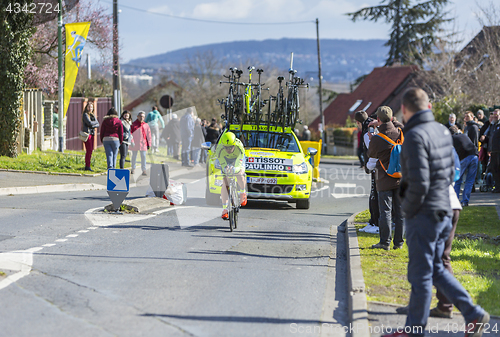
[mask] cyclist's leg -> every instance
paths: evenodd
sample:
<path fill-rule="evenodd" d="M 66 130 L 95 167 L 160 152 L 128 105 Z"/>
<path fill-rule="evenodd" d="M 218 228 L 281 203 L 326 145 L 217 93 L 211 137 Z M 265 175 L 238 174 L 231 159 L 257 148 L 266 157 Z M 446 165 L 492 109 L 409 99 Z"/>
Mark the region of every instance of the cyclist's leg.
<path fill-rule="evenodd" d="M 244 171 L 242 169 L 236 176 L 239 188 L 240 193 L 246 191 L 246 175 Z"/>
<path fill-rule="evenodd" d="M 228 202 L 228 181 L 227 177 L 223 177 L 223 180 L 221 188 L 221 197 L 223 210 L 222 214 L 222 218 L 225 219 L 227 218 L 228 210 L 227 212 Z"/>
<path fill-rule="evenodd" d="M 244 170 L 241 170 L 236 176 L 237 181 L 239 189 L 240 201 L 241 206 L 245 206 L 247 204 L 246 187 L 246 175 Z"/>

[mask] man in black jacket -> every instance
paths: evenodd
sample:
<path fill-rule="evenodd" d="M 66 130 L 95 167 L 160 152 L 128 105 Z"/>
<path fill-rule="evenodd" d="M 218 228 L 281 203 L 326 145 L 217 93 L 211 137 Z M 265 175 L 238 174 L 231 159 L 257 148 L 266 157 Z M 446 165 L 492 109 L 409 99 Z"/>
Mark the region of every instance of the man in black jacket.
<path fill-rule="evenodd" d="M 481 143 L 481 149 L 479 155 L 479 159 L 481 166 L 481 170 L 480 174 L 484 174 L 486 171 L 489 160 L 488 148 L 489 132 L 490 123 L 494 116 L 492 111 L 489 117 L 489 118 L 483 125 L 480 130 L 479 136 L 479 140 Z"/>
<path fill-rule="evenodd" d="M 478 153 L 477 149 L 469 138 L 464 134 L 460 134 L 456 126 L 452 126 L 449 131 L 452 133 L 453 145 L 460 159 L 460 177 L 455 183 L 454 189 L 458 199 L 460 199 L 460 193 L 462 182 L 465 176 L 465 185 L 461 204 L 463 207 L 468 206 L 472 189 L 473 189 L 478 165 Z"/>
<path fill-rule="evenodd" d="M 479 131 L 478 124 L 474 121 L 474 117 L 472 112 L 468 110 L 465 114 L 464 119 L 465 125 L 466 125 L 464 129 L 464 134 L 467 135 L 476 148 L 478 148 L 479 135 Z"/>
<path fill-rule="evenodd" d="M 380 215 L 378 203 L 378 194 L 376 184 L 375 172 L 365 169 L 368 161 L 368 149 L 365 142 L 365 136 L 369 130 L 369 124 L 374 120 L 369 117 L 365 111 L 362 110 L 355 113 L 355 119 L 359 129 L 361 129 L 361 140 L 363 148 L 363 155 L 364 159 L 365 170 L 367 174 L 371 174 L 371 187 L 369 199 L 369 208 L 370 216 L 369 225 L 378 226 L 379 217 Z"/>
<path fill-rule="evenodd" d="M 490 153 L 491 161 L 491 169 L 495 186 L 494 193 L 500 193 L 500 120 L 499 122 L 500 114 L 500 110 L 496 108 L 496 110 L 492 112 L 493 118 L 490 127 L 490 136 L 488 144 L 488 150 L 491 154 Z"/>
<path fill-rule="evenodd" d="M 452 139 L 449 130 L 435 121 L 427 95 L 422 89 L 410 88 L 404 93 L 402 107 L 403 117 L 406 122 L 404 131 L 405 139 L 402 148 L 401 157 L 402 179 L 401 183 L 402 205 L 406 221 L 406 236 L 409 254 L 408 277 L 411 287 L 409 310 L 406 322 L 405 332 L 392 334 L 387 336 L 424 336 L 431 302 L 433 284 L 459 308 L 467 324 L 468 336 L 481 337 L 483 325 L 489 321 L 489 314 L 480 307 L 474 305 L 468 293 L 452 274 L 446 271 L 441 260 L 446 242 L 452 227 L 451 220 L 452 211 L 450 205 L 449 188 L 454 176 L 454 157 L 452 149 Z"/>
<path fill-rule="evenodd" d="M 177 114 L 173 113 L 170 121 L 164 129 L 162 133 L 162 137 L 166 140 L 168 145 L 171 149 L 172 153 L 174 159 L 179 160 L 179 149 L 181 138 L 180 123 Z"/>

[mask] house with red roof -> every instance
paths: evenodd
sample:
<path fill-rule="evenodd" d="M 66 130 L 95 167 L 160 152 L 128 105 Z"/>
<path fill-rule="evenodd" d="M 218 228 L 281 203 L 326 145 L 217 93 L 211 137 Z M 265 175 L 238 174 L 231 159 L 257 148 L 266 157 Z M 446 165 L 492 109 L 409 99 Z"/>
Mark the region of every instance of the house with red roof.
<path fill-rule="evenodd" d="M 139 111 L 143 111 L 147 113 L 152 110 L 151 109 L 154 104 L 161 110 L 159 110 L 161 113 L 162 108 L 160 104 L 160 100 L 162 96 L 167 95 L 173 98 L 174 104 L 180 97 L 182 93 L 182 88 L 175 82 L 170 80 L 169 82 L 160 83 L 147 91 L 143 94 L 131 102 L 124 106 L 123 110 L 127 110 L 131 112 L 133 119 L 135 119 Z"/>
<path fill-rule="evenodd" d="M 356 111 L 363 110 L 370 115 L 374 113 L 378 107 L 383 105 L 391 107 L 395 116 L 402 121 L 400 108 L 401 102 L 401 98 L 406 88 L 417 85 L 415 81 L 416 75 L 419 70 L 418 66 L 404 66 L 396 65 L 387 67 L 377 67 L 366 77 L 352 93 L 342 93 L 337 96 L 324 111 L 325 125 L 330 125 L 345 126 L 346 122 L 349 116 L 354 122 L 354 115 Z M 321 122 L 321 118 L 319 115 L 309 126 L 311 129 L 318 130 L 318 126 Z"/>

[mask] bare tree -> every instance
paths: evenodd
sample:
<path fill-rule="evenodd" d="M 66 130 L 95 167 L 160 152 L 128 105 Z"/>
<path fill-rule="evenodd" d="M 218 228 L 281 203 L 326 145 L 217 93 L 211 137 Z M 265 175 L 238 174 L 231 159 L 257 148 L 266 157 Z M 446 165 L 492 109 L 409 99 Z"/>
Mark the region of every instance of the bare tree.
<path fill-rule="evenodd" d="M 470 107 L 480 105 L 492 106 L 499 103 L 498 98 L 498 92 L 500 92 L 500 28 L 499 24 L 500 6 L 491 2 L 487 5 L 482 6 L 477 3 L 479 10 L 477 14 L 478 20 L 483 26 L 482 30 L 461 50 L 456 50 L 461 40 L 456 40 L 451 43 L 439 45 L 438 51 L 429 56 L 425 59 L 424 68 L 430 71 L 423 72 L 423 81 L 434 100 L 436 106 L 442 108 L 441 110 L 447 112 L 462 113 Z"/>

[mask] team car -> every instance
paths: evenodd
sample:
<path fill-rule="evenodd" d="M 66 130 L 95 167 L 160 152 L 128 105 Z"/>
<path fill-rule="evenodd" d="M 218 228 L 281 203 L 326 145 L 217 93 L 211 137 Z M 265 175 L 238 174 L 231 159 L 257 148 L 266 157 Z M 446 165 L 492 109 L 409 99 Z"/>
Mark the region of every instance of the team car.
<path fill-rule="evenodd" d="M 281 200 L 296 204 L 296 208 L 303 209 L 309 209 L 313 172 L 309 159 L 317 153 L 317 149 L 309 148 L 304 152 L 295 134 L 290 127 L 283 128 L 274 126 L 245 124 L 241 125 L 231 124 L 224 132 L 232 131 L 245 147 L 245 170 L 247 177 L 247 199 L 260 199 Z M 209 146 L 210 143 L 204 143 L 204 148 L 208 149 L 207 170 L 206 199 L 208 205 L 219 205 L 222 182 L 221 166 L 215 155 L 216 144 Z"/>

